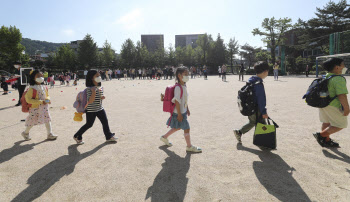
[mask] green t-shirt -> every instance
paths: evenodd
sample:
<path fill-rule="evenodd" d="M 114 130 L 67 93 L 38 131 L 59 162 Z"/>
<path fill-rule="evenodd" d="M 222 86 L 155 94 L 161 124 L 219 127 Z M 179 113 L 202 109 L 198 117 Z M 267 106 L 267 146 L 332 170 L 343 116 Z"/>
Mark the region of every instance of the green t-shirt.
<path fill-rule="evenodd" d="M 339 76 L 331 78 L 328 82 L 328 88 L 329 94 L 331 98 L 342 94 L 348 94 L 348 91 L 346 85 L 346 79 L 340 76 Z M 338 97 L 336 97 L 330 104 L 330 106 L 333 106 L 338 108 L 342 108 L 342 106 L 340 102 Z M 337 75 L 333 73 L 327 73 L 326 76 L 326 78 L 328 78 L 333 75 Z"/>

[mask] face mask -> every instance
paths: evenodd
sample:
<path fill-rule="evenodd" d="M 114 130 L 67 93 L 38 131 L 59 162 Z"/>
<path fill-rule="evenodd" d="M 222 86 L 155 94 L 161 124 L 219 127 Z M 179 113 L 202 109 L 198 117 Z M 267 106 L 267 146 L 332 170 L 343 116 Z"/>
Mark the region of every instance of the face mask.
<path fill-rule="evenodd" d="M 183 80 L 182 78 L 183 82 L 185 82 L 185 83 L 189 81 L 189 76 L 183 76 Z"/>
<path fill-rule="evenodd" d="M 102 79 L 100 78 L 102 77 L 96 77 L 95 80 L 95 82 L 100 83 Z"/>
<path fill-rule="evenodd" d="M 345 74 L 347 70 L 347 68 L 345 66 L 342 70 L 342 74 Z"/>
<path fill-rule="evenodd" d="M 35 80 L 37 83 L 41 83 L 44 82 L 44 78 L 42 77 L 38 77 L 40 78 L 36 78 Z"/>

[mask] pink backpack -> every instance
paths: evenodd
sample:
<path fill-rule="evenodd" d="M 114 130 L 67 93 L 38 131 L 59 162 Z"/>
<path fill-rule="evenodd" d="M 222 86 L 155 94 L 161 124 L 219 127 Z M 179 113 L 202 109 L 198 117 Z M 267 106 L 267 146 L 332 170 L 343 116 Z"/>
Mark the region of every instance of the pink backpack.
<path fill-rule="evenodd" d="M 181 90 L 180 100 L 182 98 L 183 94 L 183 90 L 181 85 L 180 84 L 176 84 L 172 86 L 167 86 L 163 100 L 163 110 L 164 112 L 168 112 L 172 115 L 170 115 L 170 119 L 168 127 L 169 127 L 170 123 L 175 107 L 175 103 L 172 102 L 172 100 L 174 97 L 175 86 L 179 86 Z"/>
<path fill-rule="evenodd" d="M 73 105 L 74 108 L 76 108 L 76 111 L 81 113 L 85 113 L 85 107 L 87 103 L 87 87 L 84 91 L 80 91 L 77 96 L 76 99 L 76 100 Z"/>

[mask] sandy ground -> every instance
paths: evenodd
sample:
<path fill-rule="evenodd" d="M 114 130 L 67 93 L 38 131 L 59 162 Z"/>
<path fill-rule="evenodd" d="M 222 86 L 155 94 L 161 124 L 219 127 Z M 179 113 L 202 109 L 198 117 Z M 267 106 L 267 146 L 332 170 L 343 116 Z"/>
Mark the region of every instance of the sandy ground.
<path fill-rule="evenodd" d="M 46 130 L 44 125 L 34 127 L 31 132 L 32 141 L 23 141 L 21 134 L 25 126 L 21 119 L 25 119 L 27 114 L 21 112 L 19 107 L 12 107 L 18 99 L 17 90 L 6 96 L 0 96 L 0 201 L 25 201 L 29 200 L 46 201 L 240 201 L 350 201 L 350 152 L 349 129 L 344 130 L 333 136 L 342 146 L 338 149 L 326 149 L 319 146 L 311 133 L 320 130 L 318 110 L 307 106 L 301 98 L 313 78 L 280 77 L 280 81 L 273 81 L 273 77 L 268 77 L 265 81 L 268 113 L 280 126 L 277 132 L 278 138 L 278 149 L 272 152 L 262 151 L 252 144 L 253 130 L 242 137 L 243 145 L 238 145 L 232 131 L 246 123 L 248 119 L 239 113 L 236 101 L 237 91 L 245 84 L 238 81 L 238 76 L 227 76 L 228 82 L 223 82 L 216 76 L 210 76 L 208 80 L 198 78 L 188 82 L 191 132 L 192 143 L 203 148 L 203 154 L 186 154 L 183 132 L 177 132 L 169 138 L 175 146 L 168 148 L 163 146 L 159 137 L 168 131 L 165 123 L 169 115 L 163 112 L 160 95 L 168 84 L 173 84 L 175 80 L 148 81 L 150 80 L 120 81 L 116 80 L 103 82 L 106 98 L 103 104 L 106 110 L 112 132 L 117 134 L 119 141 L 115 144 L 106 144 L 100 122 L 96 120 L 95 125 L 82 136 L 86 144 L 78 147 L 71 137 L 86 122 L 73 122 L 74 109 L 72 105 L 78 92 L 84 88 L 83 81 L 76 87 L 56 87 L 50 91 L 52 102 L 50 111 L 52 118 L 53 131 L 60 137 L 55 141 L 45 141 Z M 67 110 L 59 110 L 63 106 L 67 106 Z"/>

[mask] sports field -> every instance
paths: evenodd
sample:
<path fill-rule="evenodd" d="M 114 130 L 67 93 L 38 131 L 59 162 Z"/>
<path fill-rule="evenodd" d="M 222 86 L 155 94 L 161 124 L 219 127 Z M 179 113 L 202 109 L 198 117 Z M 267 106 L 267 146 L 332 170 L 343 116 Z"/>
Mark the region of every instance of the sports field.
<path fill-rule="evenodd" d="M 144 201 L 341 201 L 350 201 L 350 130 L 346 129 L 332 136 L 341 145 L 340 149 L 328 149 L 320 147 L 311 134 L 321 129 L 317 109 L 309 107 L 301 98 L 314 78 L 280 77 L 280 81 L 274 81 L 272 76 L 265 79 L 268 115 L 281 126 L 277 131 L 277 150 L 270 152 L 261 150 L 252 144 L 254 130 L 242 136 L 243 145 L 238 145 L 232 130 L 241 126 L 247 122 L 247 118 L 241 115 L 236 102 L 237 92 L 245 83 L 238 81 L 238 76 L 227 76 L 227 82 L 222 82 L 218 76 L 209 76 L 207 81 L 202 78 L 191 79 L 188 83 L 191 133 L 192 143 L 204 149 L 202 154 L 186 154 L 183 132 L 177 132 L 169 138 L 174 146 L 167 149 L 159 139 L 168 130 L 165 124 L 169 114 L 163 112 L 160 97 L 167 85 L 173 84 L 175 80 L 145 80 L 123 81 L 113 80 L 102 83 L 106 100 L 102 103 L 106 111 L 111 129 L 120 138 L 116 144 L 106 144 L 101 125 L 97 118 L 93 127 L 83 135 L 84 145 L 77 146 L 72 138 L 74 134 L 85 122 L 73 122 L 74 110 L 72 106 L 78 92 L 84 89 L 83 79 L 77 87 L 56 87 L 49 90 L 52 102 L 50 109 L 54 133 L 60 137 L 55 141 L 46 141 L 46 129 L 44 125 L 36 126 L 30 132 L 32 140 L 24 141 L 21 134 L 25 127 L 21 120 L 26 118 L 27 114 L 21 112 L 20 107 L 12 107 L 17 103 L 18 91 L 12 91 L 9 95 L 0 97 L 0 201 Z"/>

